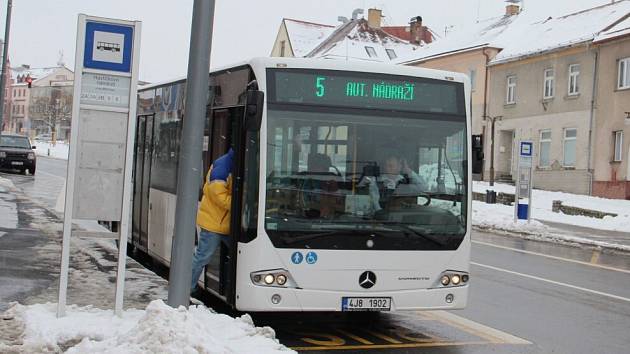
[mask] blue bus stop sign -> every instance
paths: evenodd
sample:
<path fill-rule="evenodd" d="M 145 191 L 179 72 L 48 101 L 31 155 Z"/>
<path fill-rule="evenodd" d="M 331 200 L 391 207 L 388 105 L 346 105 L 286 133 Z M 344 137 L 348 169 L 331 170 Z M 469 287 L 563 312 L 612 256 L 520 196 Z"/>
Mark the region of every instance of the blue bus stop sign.
<path fill-rule="evenodd" d="M 133 28 L 129 26 L 106 23 L 87 21 L 86 25 L 84 55 L 84 60 L 83 64 L 84 68 L 88 68 L 129 73 L 131 68 L 133 45 Z"/>

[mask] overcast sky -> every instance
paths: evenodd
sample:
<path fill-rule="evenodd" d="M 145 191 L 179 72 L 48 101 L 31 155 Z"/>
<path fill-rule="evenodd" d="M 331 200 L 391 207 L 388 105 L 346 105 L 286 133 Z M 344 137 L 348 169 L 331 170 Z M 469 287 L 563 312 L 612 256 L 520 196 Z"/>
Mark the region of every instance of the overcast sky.
<path fill-rule="evenodd" d="M 29 64 L 33 67 L 55 66 L 59 58 L 59 52 L 63 51 L 65 65 L 74 70 L 77 13 L 98 16 L 143 21 L 139 79 L 152 82 L 161 81 L 184 75 L 186 71 L 193 0 L 13 0 L 9 55 L 12 65 Z M 384 23 L 388 25 L 405 25 L 412 16 L 422 15 L 425 24 L 443 36 L 446 26 L 452 26 L 454 31 L 478 20 L 503 15 L 505 5 L 503 0 L 310 0 L 216 0 L 216 11 L 211 66 L 223 66 L 255 56 L 268 56 L 283 17 L 336 25 L 338 15 L 350 17 L 354 8 L 363 8 L 367 18 L 367 9 L 371 7 L 381 8 L 385 16 Z M 524 0 L 525 15 L 537 18 L 556 16 L 607 3 L 611 0 Z M 4 28 L 7 0 L 2 0 L 0 28 Z"/>

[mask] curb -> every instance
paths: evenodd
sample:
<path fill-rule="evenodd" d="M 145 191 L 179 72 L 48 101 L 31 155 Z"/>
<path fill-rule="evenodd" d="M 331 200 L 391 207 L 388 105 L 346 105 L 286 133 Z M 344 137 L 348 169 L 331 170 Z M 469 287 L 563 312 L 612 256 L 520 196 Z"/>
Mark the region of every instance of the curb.
<path fill-rule="evenodd" d="M 630 254 L 630 246 L 625 245 L 605 243 L 600 241 L 577 237 L 566 237 L 562 235 L 549 233 L 532 233 L 518 232 L 511 230 L 473 226 L 472 229 L 479 231 L 487 232 L 502 236 L 518 237 L 528 240 L 553 243 L 567 245 L 575 247 L 585 247 L 600 250 L 606 250 Z"/>

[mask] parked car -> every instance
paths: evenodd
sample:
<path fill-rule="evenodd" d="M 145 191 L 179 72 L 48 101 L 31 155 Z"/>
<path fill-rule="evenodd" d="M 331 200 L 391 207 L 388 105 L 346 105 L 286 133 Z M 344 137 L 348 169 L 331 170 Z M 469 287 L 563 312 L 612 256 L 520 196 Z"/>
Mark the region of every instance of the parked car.
<path fill-rule="evenodd" d="M 33 139 L 36 141 L 43 141 L 47 142 L 52 140 L 52 138 L 51 134 L 47 133 L 42 134 L 38 135 Z"/>
<path fill-rule="evenodd" d="M 34 152 L 35 146 L 32 146 L 28 137 L 17 135 L 8 135 L 2 134 L 0 137 L 0 169 L 17 170 L 24 174 L 28 171 L 32 175 L 34 175 L 36 170 L 36 156 Z"/>

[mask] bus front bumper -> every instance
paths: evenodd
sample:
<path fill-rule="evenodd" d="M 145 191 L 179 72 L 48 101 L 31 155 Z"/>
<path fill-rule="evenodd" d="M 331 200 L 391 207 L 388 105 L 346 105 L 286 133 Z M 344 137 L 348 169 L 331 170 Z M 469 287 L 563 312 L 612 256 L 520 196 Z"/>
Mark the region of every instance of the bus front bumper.
<path fill-rule="evenodd" d="M 287 311 L 291 312 L 312 311 L 337 312 L 342 310 L 343 297 L 366 298 L 391 298 L 391 306 L 389 311 L 436 310 L 464 309 L 467 303 L 468 289 L 469 285 L 446 288 L 405 290 L 377 292 L 360 292 L 315 290 L 247 285 L 243 291 L 238 291 L 237 295 L 236 306 L 239 311 Z"/>

